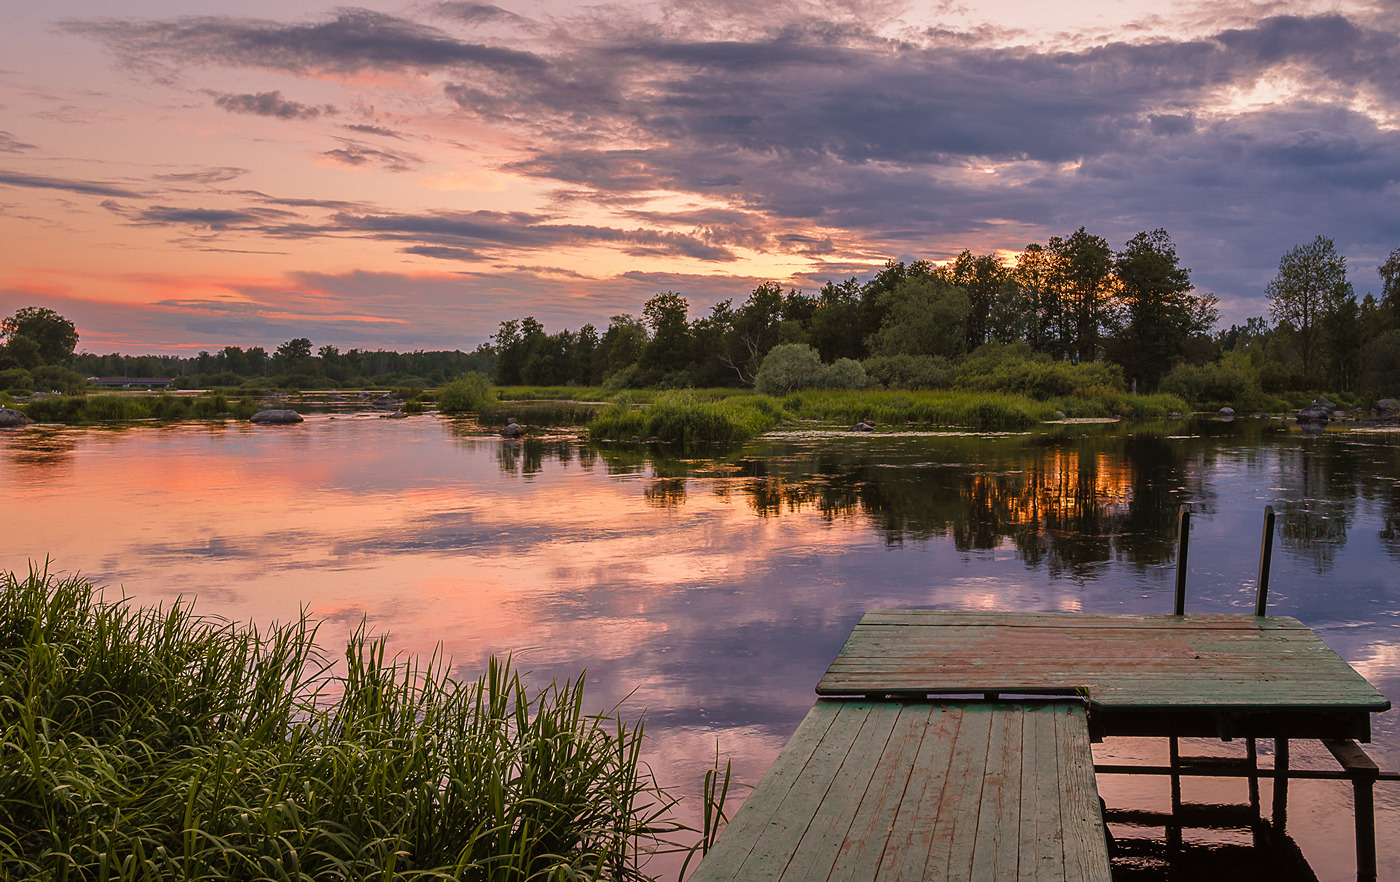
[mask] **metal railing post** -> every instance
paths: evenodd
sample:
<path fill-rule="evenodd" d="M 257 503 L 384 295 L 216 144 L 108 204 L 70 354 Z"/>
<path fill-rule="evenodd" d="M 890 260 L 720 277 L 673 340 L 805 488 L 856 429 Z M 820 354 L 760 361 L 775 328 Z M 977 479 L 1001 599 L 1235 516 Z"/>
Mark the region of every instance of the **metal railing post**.
<path fill-rule="evenodd" d="M 1275 521 L 1275 513 L 1272 505 L 1267 505 L 1265 511 L 1263 534 L 1261 541 L 1261 550 L 1255 610 L 1255 616 L 1264 616 L 1266 612 L 1269 574 L 1271 562 L 1273 538 Z"/>
<path fill-rule="evenodd" d="M 1183 616 L 1185 612 L 1185 603 L 1190 522 L 1190 513 L 1186 504 L 1182 504 L 1179 510 L 1178 546 L 1174 614 Z"/>

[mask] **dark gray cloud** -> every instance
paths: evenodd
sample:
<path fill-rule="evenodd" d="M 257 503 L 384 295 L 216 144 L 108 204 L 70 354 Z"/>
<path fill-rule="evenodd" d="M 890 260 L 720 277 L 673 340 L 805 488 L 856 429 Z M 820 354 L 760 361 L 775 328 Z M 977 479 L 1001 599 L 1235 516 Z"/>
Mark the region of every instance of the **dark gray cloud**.
<path fill-rule="evenodd" d="M 233 230 L 266 230 L 270 224 L 286 221 L 295 217 L 291 212 L 266 208 L 221 209 L 178 207 L 156 205 L 138 209 L 127 207 L 108 199 L 102 203 L 103 207 L 136 225 L 181 227 L 214 232 L 221 232 Z"/>
<path fill-rule="evenodd" d="M 219 167 L 199 170 L 190 172 L 159 174 L 153 176 L 155 180 L 166 182 L 200 184 L 208 185 L 228 182 L 249 173 L 248 169 L 236 167 Z"/>
<path fill-rule="evenodd" d="M 320 116 L 334 114 L 337 110 L 331 105 L 308 105 L 288 100 L 283 97 L 280 91 L 236 94 L 224 93 L 215 93 L 215 103 L 220 107 L 231 112 L 271 117 L 281 119 L 314 119 Z"/>
<path fill-rule="evenodd" d="M 36 145 L 31 144 L 21 141 L 8 131 L 0 131 L 0 153 L 20 153 L 25 151 L 37 149 Z"/>
<path fill-rule="evenodd" d="M 6 185 L 30 188 L 60 190 L 86 195 L 128 198 L 139 198 L 140 194 L 125 188 L 103 182 L 87 181 L 11 172 L 0 170 L 0 185 Z"/>
<path fill-rule="evenodd" d="M 398 132 L 388 128 L 384 127 L 366 124 L 348 124 L 342 127 L 347 130 L 365 134 L 369 134 L 398 139 L 402 139 L 403 135 Z"/>
<path fill-rule="evenodd" d="M 593 243 L 610 243 L 631 254 L 658 254 L 681 255 L 712 261 L 729 261 L 736 258 L 732 251 L 695 236 L 644 229 L 628 229 L 548 222 L 549 218 L 522 212 L 473 211 L 415 215 L 396 214 L 364 215 L 338 214 L 327 228 L 388 241 L 405 242 L 408 253 L 457 260 L 476 260 L 483 256 L 511 251 L 547 250 Z"/>
<path fill-rule="evenodd" d="M 339 164 L 354 167 L 376 166 L 392 172 L 404 172 L 413 170 L 422 164 L 422 159 L 410 153 L 383 148 L 378 148 L 347 139 L 340 139 L 341 147 L 323 152 L 320 155 Z"/>
<path fill-rule="evenodd" d="M 363 70 L 433 69 L 467 66 L 507 72 L 543 69 L 547 63 L 531 53 L 461 41 L 442 31 L 401 18 L 363 9 L 340 9 L 327 21 L 308 24 L 287 24 L 265 20 L 204 16 L 184 17 L 170 21 L 92 20 L 66 20 L 59 25 L 68 32 L 98 39 L 135 62 L 144 59 L 253 67 L 298 73 L 322 70 L 345 73 Z"/>

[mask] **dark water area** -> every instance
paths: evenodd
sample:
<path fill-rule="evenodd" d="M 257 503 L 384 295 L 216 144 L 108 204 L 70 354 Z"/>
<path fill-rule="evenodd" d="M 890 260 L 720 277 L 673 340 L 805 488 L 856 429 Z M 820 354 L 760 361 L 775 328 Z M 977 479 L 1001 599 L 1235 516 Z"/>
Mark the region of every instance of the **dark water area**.
<path fill-rule="evenodd" d="M 717 752 L 741 781 L 756 783 L 814 700 L 813 688 L 857 620 L 868 609 L 914 607 L 1168 614 L 1172 609 L 1178 506 L 1193 511 L 1188 611 L 1251 612 L 1264 505 L 1279 512 L 1268 612 L 1300 618 L 1389 698 L 1400 704 L 1400 433 L 1330 432 L 1311 437 L 1284 423 L 1254 421 L 1050 426 L 1017 434 L 925 433 L 858 435 L 817 429 L 769 435 L 741 448 L 678 450 L 664 446 L 591 446 L 570 433 L 519 442 L 497 438 L 472 423 L 425 416 L 393 421 L 346 413 L 314 415 L 293 427 L 204 424 L 107 428 L 33 427 L 0 433 L 0 486 L 5 487 L 0 566 L 14 571 L 51 557 L 54 570 L 79 572 L 144 604 L 192 596 L 202 612 L 255 623 L 294 618 L 303 608 L 324 622 L 321 639 L 332 645 L 363 619 L 401 651 L 428 652 L 440 643 L 462 676 L 475 676 L 490 655 L 510 654 L 540 682 L 587 673 L 589 702 L 646 718 L 649 760 L 662 783 L 692 795 Z M 1350 787 L 1343 782 L 1294 782 L 1288 829 L 1318 879 L 1354 879 Z M 1400 878 L 1400 783 L 1376 786 L 1381 878 Z M 1160 811 L 1168 804 L 1166 779 L 1103 778 L 1099 785 L 1110 807 Z M 1189 854 L 1259 867 L 1245 831 L 1187 831 Z M 1383 768 L 1400 769 L 1400 710 L 1376 716 L 1371 754 Z M 1165 757 L 1164 743 L 1117 738 L 1095 748 L 1100 760 Z M 1239 802 L 1243 783 L 1191 781 L 1185 795 L 1194 802 Z M 1320 745 L 1298 743 L 1292 753 L 1297 767 L 1334 767 Z M 1141 859 L 1143 878 L 1157 878 L 1150 843 Z M 1119 836 L 1155 835 L 1127 826 Z"/>

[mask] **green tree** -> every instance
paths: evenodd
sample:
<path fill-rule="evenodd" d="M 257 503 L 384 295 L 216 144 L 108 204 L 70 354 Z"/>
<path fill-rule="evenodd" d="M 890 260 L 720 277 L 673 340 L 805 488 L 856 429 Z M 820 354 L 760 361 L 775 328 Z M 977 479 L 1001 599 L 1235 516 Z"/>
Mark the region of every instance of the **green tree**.
<path fill-rule="evenodd" d="M 1098 358 L 1111 293 L 1113 252 L 1104 238 L 1088 234 L 1083 226 L 1067 238 L 1051 237 L 1046 248 L 1053 258 L 1053 280 L 1062 308 L 1056 355 L 1066 356 L 1073 362 L 1092 361 Z"/>
<path fill-rule="evenodd" d="M 1389 321 L 1392 326 L 1400 326 L 1400 247 L 1391 252 L 1386 261 L 1377 268 L 1382 280 L 1382 294 L 1380 300 L 1381 304 L 1390 314 Z"/>
<path fill-rule="evenodd" d="M 970 306 L 966 292 L 938 277 L 919 276 L 909 278 L 882 296 L 890 301 L 883 326 L 867 342 L 873 356 L 918 355 L 953 357 L 964 351 L 966 342 L 965 325 Z"/>
<path fill-rule="evenodd" d="M 32 342 L 40 364 L 61 364 L 72 358 L 79 336 L 73 323 L 51 309 L 31 306 L 22 308 L 0 323 L 0 336 L 6 340 L 6 349 L 13 347 L 17 338 L 26 338 Z"/>
<path fill-rule="evenodd" d="M 993 254 L 974 256 L 970 250 L 963 250 L 953 262 L 950 275 L 951 282 L 965 291 L 969 300 L 969 311 L 966 324 L 967 348 L 971 351 L 995 336 L 1006 336 L 994 334 L 993 315 L 1011 281 L 1011 271 Z M 998 315 L 1000 321 L 1005 321 L 1004 316 Z"/>
<path fill-rule="evenodd" d="M 1351 284 L 1346 279 L 1345 257 L 1337 253 L 1332 239 L 1319 235 L 1311 243 L 1294 247 L 1280 259 L 1278 273 L 1266 288 L 1271 314 L 1276 322 L 1291 330 L 1294 344 L 1300 358 L 1304 379 L 1312 380 L 1319 358 L 1325 317 L 1335 312 L 1346 299 L 1353 297 Z"/>
<path fill-rule="evenodd" d="M 1180 362 L 1190 336 L 1209 330 L 1199 326 L 1198 312 L 1192 307 L 1199 298 L 1191 297 L 1190 270 L 1180 266 L 1174 245 L 1164 229 L 1138 233 L 1114 257 L 1114 267 L 1119 285 L 1118 296 L 1127 321 L 1109 344 L 1108 351 L 1111 359 L 1124 367 L 1127 376 L 1143 382 L 1148 389 L 1155 389 L 1163 376 L 1174 364 Z"/>
<path fill-rule="evenodd" d="M 1016 306 L 1006 312 L 1023 317 L 1024 339 L 1037 352 L 1051 352 L 1055 347 L 1063 311 L 1058 291 L 1054 285 L 1054 258 L 1043 246 L 1031 242 L 1021 253 L 1011 274 L 1011 281 L 1017 293 Z"/>
<path fill-rule="evenodd" d="M 656 369 L 666 373 L 682 370 L 691 362 L 691 348 L 690 327 L 688 321 L 688 303 L 684 297 L 672 291 L 653 296 L 643 305 L 643 319 L 650 331 L 650 339 L 642 354 L 641 363 L 644 367 Z"/>

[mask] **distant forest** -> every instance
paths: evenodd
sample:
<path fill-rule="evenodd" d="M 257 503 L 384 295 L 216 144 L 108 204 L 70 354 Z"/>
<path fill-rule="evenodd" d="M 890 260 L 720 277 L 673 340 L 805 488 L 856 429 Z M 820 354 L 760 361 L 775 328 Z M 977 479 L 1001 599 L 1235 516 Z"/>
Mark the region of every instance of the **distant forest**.
<path fill-rule="evenodd" d="M 471 352 L 344 351 L 297 337 L 271 351 L 231 346 L 189 357 L 70 354 L 60 367 L 79 376 L 179 377 L 185 387 L 237 386 L 258 383 L 293 388 L 380 385 L 438 385 L 474 370 L 499 385 L 685 388 L 753 385 L 768 354 L 781 345 L 786 359 L 797 348 L 824 364 L 846 366 L 826 374 L 846 385 L 939 389 L 957 366 L 983 347 L 1002 348 L 1027 361 L 1104 365 L 1106 381 L 1140 392 L 1170 391 L 1188 401 L 1241 401 L 1311 390 L 1377 396 L 1400 393 L 1400 248 L 1377 268 L 1382 292 L 1357 298 L 1347 277 L 1346 259 L 1325 236 L 1287 251 L 1266 291 L 1271 313 L 1219 331 L 1216 299 L 1196 291 L 1168 234 L 1162 229 L 1137 234 L 1117 251 L 1082 227 L 1071 235 L 1028 246 L 1012 264 L 966 250 L 948 264 L 890 262 L 871 279 L 827 283 L 814 296 L 770 282 L 757 286 L 740 305 L 726 299 L 692 320 L 685 296 L 661 292 L 644 303 L 640 315 L 615 315 L 602 330 L 593 324 L 550 332 L 532 316 L 503 320 L 490 342 Z M 14 386 L 22 370 L 41 386 L 45 368 L 12 327 L 0 352 L 0 389 Z"/>

